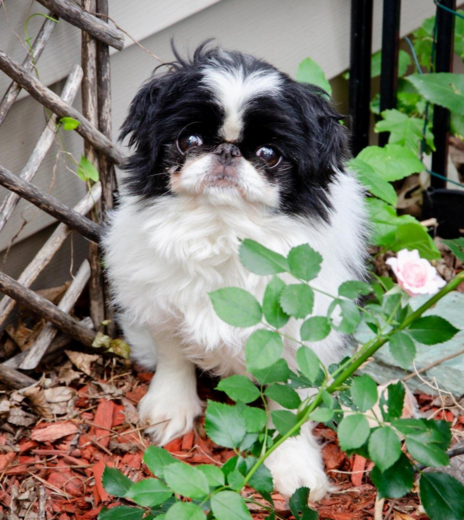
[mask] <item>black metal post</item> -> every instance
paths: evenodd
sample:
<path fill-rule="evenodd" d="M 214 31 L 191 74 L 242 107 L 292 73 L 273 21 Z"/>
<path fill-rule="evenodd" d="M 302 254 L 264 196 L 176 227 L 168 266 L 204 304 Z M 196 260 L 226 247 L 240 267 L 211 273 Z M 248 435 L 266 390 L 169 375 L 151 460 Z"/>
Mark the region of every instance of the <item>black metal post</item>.
<path fill-rule="evenodd" d="M 452 64 L 454 45 L 454 34 L 455 18 L 453 14 L 437 6 L 437 27 L 435 72 L 448 72 L 452 71 Z M 434 109 L 433 125 L 434 141 L 436 149 L 432 156 L 432 171 L 445 176 L 447 176 L 448 149 L 450 118 L 449 110 L 435 104 Z M 445 180 L 432 176 L 431 183 L 434 188 L 445 188 L 447 184 Z M 456 0 L 440 0 L 442 5 L 454 10 L 456 9 Z"/>
<path fill-rule="evenodd" d="M 351 122 L 351 131 L 352 135 L 351 146 L 353 155 L 357 155 L 362 149 L 368 145 L 370 116 L 369 105 L 370 99 L 371 65 L 372 23 L 373 0 L 352 0 L 351 7 L 351 27 L 350 60 L 349 103 L 349 110 Z"/>
<path fill-rule="evenodd" d="M 396 108 L 397 102 L 398 72 L 399 42 L 400 28 L 401 0 L 383 0 L 382 53 L 380 89 L 380 111 Z M 383 132 L 379 134 L 379 145 L 383 146 L 388 143 L 389 133 Z"/>

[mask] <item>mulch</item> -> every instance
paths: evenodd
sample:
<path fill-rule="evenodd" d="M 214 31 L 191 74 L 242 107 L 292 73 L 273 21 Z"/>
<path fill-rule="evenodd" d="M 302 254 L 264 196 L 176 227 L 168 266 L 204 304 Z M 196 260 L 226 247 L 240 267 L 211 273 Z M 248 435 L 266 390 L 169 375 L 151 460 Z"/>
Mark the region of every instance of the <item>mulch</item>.
<path fill-rule="evenodd" d="M 0 391 L 0 518 L 25 519 L 94 520 L 104 505 L 111 507 L 122 501 L 109 496 L 102 486 L 101 477 L 105 466 L 115 467 L 135 481 L 151 475 L 143 461 L 143 452 L 151 443 L 137 424 L 137 404 L 146 392 L 152 375 L 137 370 L 120 359 L 93 354 L 74 352 L 63 361 L 44 371 L 40 386 L 34 392 Z M 321 519 L 340 520 L 365 520 L 374 518 L 376 508 L 383 510 L 383 520 L 423 520 L 427 518 L 419 505 L 417 494 L 412 493 L 401 499 L 376 502 L 376 491 L 369 478 L 372 464 L 358 454 L 349 458 L 340 450 L 334 431 L 318 424 L 315 433 L 323 447 L 323 456 L 326 469 L 337 489 L 315 506 Z M 166 449 L 176 458 L 189 464 L 213 464 L 220 466 L 234 455 L 233 451 L 219 447 L 206 438 L 202 419 L 195 430 L 167 445 Z M 450 421 L 456 441 L 464 436 L 464 409 L 435 397 L 420 394 L 415 397 L 424 416 L 432 416 Z M 223 394 L 213 391 L 216 382 L 202 375 L 199 382 L 200 396 L 204 399 L 223 400 Z M 278 512 L 285 518 L 293 518 L 283 497 L 275 492 L 273 496 Z M 263 520 L 267 515 L 254 504 L 251 509 L 254 520 Z"/>

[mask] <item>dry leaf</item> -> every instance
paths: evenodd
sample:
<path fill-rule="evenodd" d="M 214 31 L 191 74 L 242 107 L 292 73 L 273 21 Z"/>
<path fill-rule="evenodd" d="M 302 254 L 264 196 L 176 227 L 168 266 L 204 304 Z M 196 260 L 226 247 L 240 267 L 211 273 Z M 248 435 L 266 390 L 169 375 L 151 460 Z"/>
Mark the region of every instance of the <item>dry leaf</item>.
<path fill-rule="evenodd" d="M 81 375 L 80 373 L 73 370 L 71 362 L 67 361 L 64 365 L 60 367 L 58 375 L 59 380 L 67 385 L 71 384 L 72 382 L 80 379 Z"/>
<path fill-rule="evenodd" d="M 65 352 L 68 357 L 75 366 L 84 373 L 89 376 L 93 376 L 92 375 L 91 365 L 101 357 L 99 355 L 91 354 L 87 354 L 80 352 L 65 350 Z"/>
<path fill-rule="evenodd" d="M 52 411 L 48 402 L 45 396 L 44 390 L 39 386 L 35 385 L 36 386 L 29 387 L 23 390 L 23 394 L 25 395 L 28 400 L 31 407 L 38 415 L 47 419 L 51 419 L 54 417 Z"/>
<path fill-rule="evenodd" d="M 56 304 L 60 301 L 62 297 L 70 285 L 69 281 L 60 286 L 44 289 L 36 291 L 39 295 Z"/>
<path fill-rule="evenodd" d="M 0 401 L 0 415 L 5 414 L 9 412 L 11 408 L 11 402 L 7 399 L 5 398 Z"/>
<path fill-rule="evenodd" d="M 124 394 L 123 390 L 118 388 L 111 384 L 96 381 L 96 383 L 103 391 L 105 395 L 109 396 L 118 397 L 123 395 Z"/>
<path fill-rule="evenodd" d="M 74 403 L 76 396 L 76 392 L 74 389 L 67 387 L 54 387 L 45 390 L 44 393 L 47 401 L 53 414 L 58 415 L 68 414 L 72 412 L 74 407 Z"/>
<path fill-rule="evenodd" d="M 7 420 L 9 423 L 18 426 L 23 426 L 27 427 L 37 422 L 37 418 L 33 415 L 25 412 L 21 409 L 15 407 L 10 409 Z"/>
<path fill-rule="evenodd" d="M 124 398 L 122 398 L 122 402 L 124 406 L 124 411 L 126 420 L 130 423 L 134 425 L 138 424 L 139 420 L 139 415 L 137 409 L 128 399 Z"/>

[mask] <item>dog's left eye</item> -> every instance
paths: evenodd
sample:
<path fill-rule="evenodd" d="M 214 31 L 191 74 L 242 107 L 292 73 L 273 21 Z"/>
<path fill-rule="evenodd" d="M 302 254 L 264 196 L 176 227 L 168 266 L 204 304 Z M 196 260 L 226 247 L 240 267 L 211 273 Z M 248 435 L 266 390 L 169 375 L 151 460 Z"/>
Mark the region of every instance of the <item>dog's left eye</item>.
<path fill-rule="evenodd" d="M 190 135 L 186 134 L 186 135 L 180 137 L 177 142 L 177 145 L 180 151 L 185 154 L 188 151 L 193 148 L 201 146 L 203 144 L 203 140 L 199 135 L 195 134 Z"/>
<path fill-rule="evenodd" d="M 276 166 L 280 163 L 281 157 L 280 153 L 276 149 L 271 146 L 260 146 L 256 151 L 256 155 L 266 163 L 268 167 L 272 168 Z"/>

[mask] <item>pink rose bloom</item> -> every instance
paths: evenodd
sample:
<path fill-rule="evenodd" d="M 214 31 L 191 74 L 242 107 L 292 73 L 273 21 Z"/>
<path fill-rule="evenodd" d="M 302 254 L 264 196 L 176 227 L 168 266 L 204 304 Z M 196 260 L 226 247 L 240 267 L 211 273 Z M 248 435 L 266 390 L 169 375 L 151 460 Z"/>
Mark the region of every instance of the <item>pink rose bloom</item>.
<path fill-rule="evenodd" d="M 422 294 L 434 294 L 447 283 L 438 275 L 436 269 L 427 260 L 420 257 L 418 250 L 407 251 L 405 248 L 397 253 L 397 258 L 390 258 L 386 260 L 386 264 L 390 265 L 397 278 L 399 285 L 411 296 L 416 296 Z"/>

